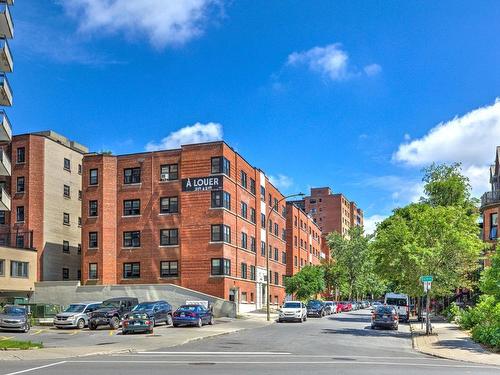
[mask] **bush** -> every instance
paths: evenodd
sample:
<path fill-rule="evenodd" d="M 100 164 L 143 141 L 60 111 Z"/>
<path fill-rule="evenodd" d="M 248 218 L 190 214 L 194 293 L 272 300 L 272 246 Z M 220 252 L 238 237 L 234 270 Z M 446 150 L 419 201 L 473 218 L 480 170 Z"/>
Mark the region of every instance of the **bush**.
<path fill-rule="evenodd" d="M 446 317 L 449 322 L 455 321 L 462 311 L 458 305 L 454 302 L 444 311 L 444 316 Z"/>

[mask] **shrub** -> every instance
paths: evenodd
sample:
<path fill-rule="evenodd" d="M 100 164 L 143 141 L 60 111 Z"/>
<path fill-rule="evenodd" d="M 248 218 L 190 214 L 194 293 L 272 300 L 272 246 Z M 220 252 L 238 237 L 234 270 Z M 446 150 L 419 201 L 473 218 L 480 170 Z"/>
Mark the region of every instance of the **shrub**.
<path fill-rule="evenodd" d="M 458 305 L 454 302 L 444 311 L 444 316 L 446 317 L 449 322 L 455 321 L 462 311 Z"/>

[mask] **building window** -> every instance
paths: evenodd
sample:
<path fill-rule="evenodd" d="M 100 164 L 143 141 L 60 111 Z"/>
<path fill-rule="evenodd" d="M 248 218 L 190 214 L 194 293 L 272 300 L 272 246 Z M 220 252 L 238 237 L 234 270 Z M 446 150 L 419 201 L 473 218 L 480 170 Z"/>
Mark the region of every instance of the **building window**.
<path fill-rule="evenodd" d="M 77 280 L 81 280 L 81 271 L 79 268 L 77 271 Z"/>
<path fill-rule="evenodd" d="M 256 222 L 256 210 L 254 208 L 250 208 L 250 221 L 255 224 Z"/>
<path fill-rule="evenodd" d="M 266 227 L 266 218 L 265 214 L 261 213 L 261 227 L 265 229 Z"/>
<path fill-rule="evenodd" d="M 250 178 L 250 192 L 255 195 L 256 193 L 256 187 L 255 180 L 252 178 Z"/>
<path fill-rule="evenodd" d="M 81 175 L 82 173 L 82 165 L 80 164 L 78 164 L 78 174 Z"/>
<path fill-rule="evenodd" d="M 284 227 L 282 230 L 282 240 L 285 241 L 286 241 L 286 231 Z"/>
<path fill-rule="evenodd" d="M 70 186 L 66 185 L 64 185 L 63 188 L 63 196 L 66 198 L 70 198 Z"/>
<path fill-rule="evenodd" d="M 269 220 L 269 232 L 272 233 L 273 233 L 273 224 L 272 220 Z M 264 227 L 265 229 L 265 226 Z"/>
<path fill-rule="evenodd" d="M 246 303 L 247 301 L 247 292 L 241 292 L 241 301 L 242 303 Z"/>
<path fill-rule="evenodd" d="M 285 217 L 286 215 L 286 206 L 282 206 L 282 216 Z"/>
<path fill-rule="evenodd" d="M 140 215 L 140 201 L 139 199 L 135 199 L 133 200 L 124 200 L 123 203 L 123 215 L 126 216 L 133 216 Z"/>
<path fill-rule="evenodd" d="M 246 279 L 247 279 L 248 275 L 247 274 L 247 264 L 245 263 L 241 263 L 241 278 Z"/>
<path fill-rule="evenodd" d="M 24 242 L 24 236 L 22 235 L 16 235 L 16 247 L 19 248 L 23 248 L 25 247 Z"/>
<path fill-rule="evenodd" d="M 214 258 L 212 259 L 211 260 L 211 275 L 231 275 L 231 263 L 230 259 L 222 258 Z"/>
<path fill-rule="evenodd" d="M 178 197 L 162 197 L 164 198 L 160 198 L 160 213 L 163 214 L 174 213 L 178 213 L 179 208 L 178 205 Z"/>
<path fill-rule="evenodd" d="M 252 265 L 250 267 L 250 280 L 251 280 L 255 281 L 256 279 L 256 267 Z"/>
<path fill-rule="evenodd" d="M 96 232 L 89 232 L 89 243 L 88 247 L 91 248 L 97 248 L 98 246 L 98 233 Z"/>
<path fill-rule="evenodd" d="M 279 234 L 279 227 L 277 223 L 275 223 L 274 226 L 274 233 L 277 237 Z"/>
<path fill-rule="evenodd" d="M 252 236 L 250 238 L 250 250 L 255 253 L 256 251 L 256 238 Z"/>
<path fill-rule="evenodd" d="M 264 241 L 261 241 L 261 256 L 265 256 L 266 254 L 265 255 L 266 251 L 266 245 Z"/>
<path fill-rule="evenodd" d="M 70 214 L 68 213 L 63 213 L 63 223 L 64 225 L 68 225 L 69 227 L 70 223 Z"/>
<path fill-rule="evenodd" d="M 123 233 L 123 247 L 127 248 L 136 247 L 140 247 L 140 231 L 126 231 L 124 232 Z"/>
<path fill-rule="evenodd" d="M 89 217 L 94 217 L 98 216 L 98 201 L 96 200 L 92 200 L 90 201 L 89 202 Z"/>
<path fill-rule="evenodd" d="M 11 277 L 22 278 L 28 278 L 29 274 L 29 263 L 27 262 L 15 261 L 11 261 L 10 264 L 11 265 L 10 270 L 10 275 Z"/>
<path fill-rule="evenodd" d="M 261 200 L 265 202 L 265 196 L 266 192 L 264 187 L 262 186 L 260 187 L 261 195 Z"/>
<path fill-rule="evenodd" d="M 247 174 L 243 171 L 241 171 L 241 186 L 245 188 L 247 188 Z"/>
<path fill-rule="evenodd" d="M 125 168 L 124 171 L 124 184 L 137 184 L 141 182 L 141 168 L 137 167 L 135 168 Z"/>
<path fill-rule="evenodd" d="M 273 249 L 271 245 L 269 245 L 268 255 L 271 260 L 273 257 Z"/>
<path fill-rule="evenodd" d="M 297 268 L 298 264 L 298 260 L 297 256 L 294 256 L 294 264 Z"/>
<path fill-rule="evenodd" d="M 82 192 L 80 189 L 78 192 L 78 198 L 81 202 L 82 198 Z"/>
<path fill-rule="evenodd" d="M 82 225 L 82 218 L 80 217 L 78 217 L 78 226 L 81 227 Z"/>
<path fill-rule="evenodd" d="M 62 279 L 65 280 L 69 280 L 69 268 L 62 268 Z"/>
<path fill-rule="evenodd" d="M 278 202 L 279 202 L 277 198 L 274 198 L 274 203 L 273 208 L 277 213 L 278 211 Z"/>
<path fill-rule="evenodd" d="M 168 164 L 164 165 L 160 165 L 160 180 L 163 181 L 167 181 L 178 180 L 178 164 Z"/>
<path fill-rule="evenodd" d="M 274 248 L 274 260 L 277 261 L 279 260 L 279 252 L 278 248 Z"/>
<path fill-rule="evenodd" d="M 490 216 L 490 232 L 489 239 L 491 240 L 495 240 L 497 239 L 498 229 L 498 214 L 496 213 L 491 213 Z"/>
<path fill-rule="evenodd" d="M 179 243 L 178 229 L 176 228 L 174 229 L 162 229 L 160 232 L 160 244 L 161 246 L 165 246 L 178 245 Z"/>
<path fill-rule="evenodd" d="M 243 232 L 241 232 L 241 247 L 245 249 L 247 249 L 248 243 L 247 238 L 247 234 Z"/>
<path fill-rule="evenodd" d="M 79 243 L 77 247 L 77 254 L 81 254 L 82 247 L 80 243 Z"/>
<path fill-rule="evenodd" d="M 298 240 L 297 236 L 294 236 L 294 246 L 297 247 L 298 245 Z"/>
<path fill-rule="evenodd" d="M 5 274 L 5 260 L 1 259 L 0 260 L 0 276 L 4 276 Z"/>
<path fill-rule="evenodd" d="M 161 261 L 160 264 L 160 276 L 163 277 L 177 277 L 178 275 L 178 261 Z"/>
<path fill-rule="evenodd" d="M 126 279 L 135 279 L 140 278 L 140 263 L 138 262 L 134 262 L 132 263 L 124 263 L 123 266 L 123 278 Z"/>
<path fill-rule="evenodd" d="M 98 267 L 97 263 L 89 263 L 89 279 L 94 280 L 98 279 Z"/>
<path fill-rule="evenodd" d="M 282 263 L 285 264 L 286 264 L 286 252 L 282 252 Z"/>
<path fill-rule="evenodd" d="M 16 221 L 19 222 L 24 222 L 25 220 L 25 213 L 24 206 L 18 206 L 16 209 Z"/>
<path fill-rule="evenodd" d="M 71 171 L 71 163 L 69 159 L 65 158 L 64 159 L 64 169 L 68 171 Z"/>
<path fill-rule="evenodd" d="M 5 211 L 0 211 L 0 224 L 5 224 Z"/>
<path fill-rule="evenodd" d="M 247 204 L 243 202 L 241 202 L 241 216 L 246 219 L 247 218 L 247 214 L 248 208 Z"/>
<path fill-rule="evenodd" d="M 98 169 L 90 169 L 89 172 L 89 185 L 98 185 Z"/>
<path fill-rule="evenodd" d="M 230 176 L 230 164 L 229 160 L 224 157 L 215 157 L 211 158 L 211 173 L 213 174 L 217 174 L 221 173 Z"/>
<path fill-rule="evenodd" d="M 26 160 L 25 155 L 25 147 L 19 147 L 16 152 L 17 156 L 17 163 L 25 163 Z"/>
<path fill-rule="evenodd" d="M 21 177 L 17 177 L 16 192 L 19 193 L 24 193 L 25 191 L 25 177 L 23 176 L 19 176 Z"/>
<path fill-rule="evenodd" d="M 64 253 L 68 253 L 70 252 L 69 241 L 64 240 L 63 243 L 63 251 Z"/>
<path fill-rule="evenodd" d="M 231 209 L 231 195 L 224 191 L 219 191 L 212 191 L 211 196 L 211 207 L 214 208 L 219 208 L 223 207 L 229 210 Z"/>
<path fill-rule="evenodd" d="M 231 243 L 231 229 L 229 226 L 221 224 L 216 224 L 218 225 L 212 225 L 211 228 L 211 241 L 214 242 L 224 242 Z"/>
<path fill-rule="evenodd" d="M 275 272 L 274 275 L 274 284 L 279 285 L 279 276 L 278 272 Z"/>

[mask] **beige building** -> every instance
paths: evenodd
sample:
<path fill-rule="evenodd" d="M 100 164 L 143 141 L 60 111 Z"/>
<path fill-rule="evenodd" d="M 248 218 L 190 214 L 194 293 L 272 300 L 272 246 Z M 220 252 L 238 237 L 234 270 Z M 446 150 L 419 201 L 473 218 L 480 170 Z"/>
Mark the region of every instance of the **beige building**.
<path fill-rule="evenodd" d="M 34 284 L 36 280 L 37 269 L 37 255 L 36 251 L 29 249 L 23 249 L 0 246 L 0 303 L 9 297 L 22 297 L 29 298 L 34 289 Z"/>

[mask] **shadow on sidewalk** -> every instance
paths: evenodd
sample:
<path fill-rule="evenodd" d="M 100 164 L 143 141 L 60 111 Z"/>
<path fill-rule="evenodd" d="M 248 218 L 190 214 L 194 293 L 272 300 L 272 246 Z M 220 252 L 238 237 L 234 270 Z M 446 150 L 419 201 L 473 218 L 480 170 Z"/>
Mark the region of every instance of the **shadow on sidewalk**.
<path fill-rule="evenodd" d="M 464 339 L 456 338 L 458 339 L 448 339 L 440 340 L 432 344 L 435 347 L 439 349 L 456 349 L 465 350 L 473 353 L 486 354 L 490 353 L 479 345 L 473 342 L 469 339 L 462 338 Z"/>

